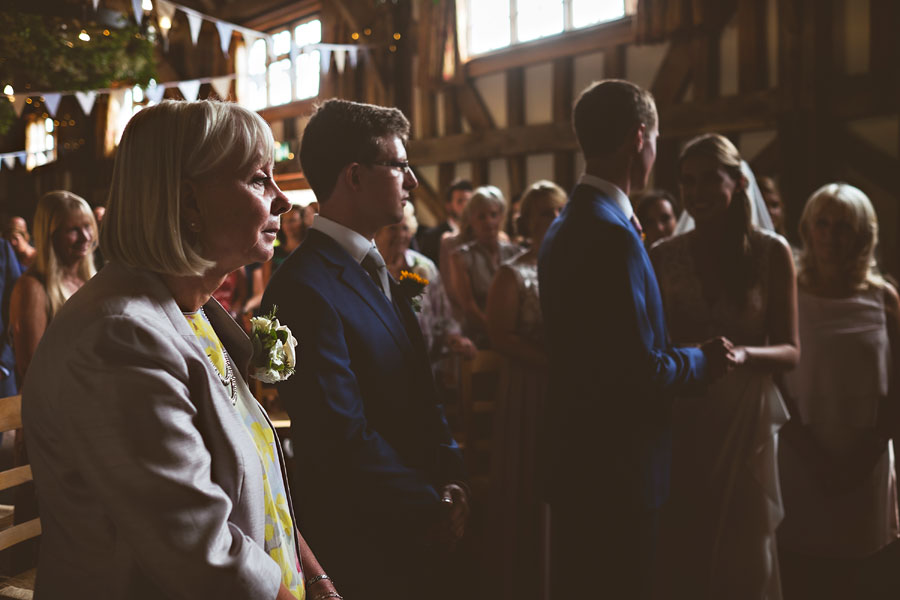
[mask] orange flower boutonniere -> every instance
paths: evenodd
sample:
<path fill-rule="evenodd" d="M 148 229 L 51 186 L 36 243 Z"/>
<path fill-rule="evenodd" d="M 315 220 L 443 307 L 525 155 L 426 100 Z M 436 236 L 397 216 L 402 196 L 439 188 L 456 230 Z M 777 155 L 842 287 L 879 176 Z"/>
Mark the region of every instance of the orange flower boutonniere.
<path fill-rule="evenodd" d="M 401 271 L 398 283 L 400 291 L 409 299 L 415 311 L 420 313 L 421 309 L 421 297 L 426 287 L 429 283 L 428 280 L 410 271 L 405 270 Z"/>

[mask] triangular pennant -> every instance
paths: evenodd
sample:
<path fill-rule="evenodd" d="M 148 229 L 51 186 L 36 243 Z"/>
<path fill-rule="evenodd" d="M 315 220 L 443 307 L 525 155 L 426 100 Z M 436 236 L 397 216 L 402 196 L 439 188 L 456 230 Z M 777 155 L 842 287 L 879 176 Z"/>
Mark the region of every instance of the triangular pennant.
<path fill-rule="evenodd" d="M 142 24 L 143 15 L 142 0 L 133 0 L 131 2 L 137 24 L 140 25 Z"/>
<path fill-rule="evenodd" d="M 165 86 L 157 84 L 157 85 L 150 86 L 143 91 L 151 104 L 155 104 L 160 102 L 164 96 L 165 90 Z"/>
<path fill-rule="evenodd" d="M 61 94 L 56 92 L 52 93 L 46 93 L 43 95 L 44 99 L 48 112 L 51 116 L 55 116 L 61 99 Z"/>
<path fill-rule="evenodd" d="M 166 0 L 157 0 L 156 6 L 159 28 L 162 35 L 164 51 L 168 53 L 169 43 L 168 35 L 175 17 L 176 7 Z M 163 26 L 164 22 L 168 27 Z"/>
<path fill-rule="evenodd" d="M 2 159 L 4 163 L 8 169 L 14 169 L 16 161 L 16 156 L 13 154 L 9 154 L 7 155 L 3 155 Z"/>
<path fill-rule="evenodd" d="M 114 104 L 118 107 L 123 107 L 126 90 L 126 88 L 119 88 L 110 90 L 109 94 L 110 98 L 110 104 Z"/>
<path fill-rule="evenodd" d="M 96 97 L 97 93 L 96 91 L 87 91 L 85 92 L 79 91 L 75 92 L 75 96 L 83 111 L 86 116 L 90 116 Z"/>
<path fill-rule="evenodd" d="M 178 84 L 179 89 L 186 100 L 191 102 L 197 100 L 201 83 L 199 80 L 189 80 L 187 81 L 183 81 Z"/>
<path fill-rule="evenodd" d="M 248 51 L 253 45 L 259 37 L 259 36 L 253 34 L 245 30 L 241 30 L 241 34 L 244 40 L 245 46 Z"/>
<path fill-rule="evenodd" d="M 94 11 L 97 11 L 99 3 L 99 0 L 91 0 L 93 1 L 93 5 Z"/>
<path fill-rule="evenodd" d="M 352 48 L 347 50 L 348 54 L 350 67 L 354 69 L 356 68 L 358 59 L 358 53 L 356 48 Z"/>
<path fill-rule="evenodd" d="M 22 151 L 17 153 L 16 154 L 16 158 L 22 165 L 26 165 L 27 153 L 28 152 Z"/>
<path fill-rule="evenodd" d="M 26 95 L 14 95 L 12 100 L 13 106 L 17 116 L 21 116 L 25 103 L 26 99 Z"/>
<path fill-rule="evenodd" d="M 227 77 L 219 77 L 211 80 L 211 85 L 217 96 L 222 100 L 227 100 L 230 95 L 231 83 L 231 78 Z"/>
<path fill-rule="evenodd" d="M 343 74 L 344 70 L 346 55 L 344 50 L 339 49 L 334 51 L 335 65 L 339 74 Z"/>
<path fill-rule="evenodd" d="M 230 23 L 222 21 L 218 21 L 215 23 L 219 34 L 222 52 L 227 56 L 231 41 L 234 26 Z"/>
<path fill-rule="evenodd" d="M 192 13 L 186 13 L 187 19 L 188 19 L 191 37 L 193 44 L 196 45 L 198 41 L 201 25 L 202 27 L 202 19 L 199 15 Z"/>
<path fill-rule="evenodd" d="M 329 73 L 330 67 L 331 50 L 323 48 L 320 52 L 320 68 L 322 75 L 326 75 Z"/>

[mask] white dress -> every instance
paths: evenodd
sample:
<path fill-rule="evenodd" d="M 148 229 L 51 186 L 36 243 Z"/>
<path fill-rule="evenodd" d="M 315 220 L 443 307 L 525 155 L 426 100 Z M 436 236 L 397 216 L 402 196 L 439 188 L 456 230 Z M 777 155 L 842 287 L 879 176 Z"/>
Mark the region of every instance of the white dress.
<path fill-rule="evenodd" d="M 816 441 L 831 458 L 845 457 L 855 445 L 874 435 L 879 403 L 887 395 L 891 358 L 884 307 L 884 291 L 872 289 L 848 298 L 822 298 L 800 291 L 799 296 L 799 322 L 802 353 L 798 367 L 786 377 L 787 390 L 796 401 L 800 419 L 809 427 Z M 870 474 L 852 489 L 836 492 L 823 490 L 803 460 L 790 445 L 784 444 L 780 450 L 786 517 L 779 532 L 780 543 L 795 552 L 815 556 L 859 558 L 872 554 L 899 537 L 893 453 L 889 443 Z"/>
<path fill-rule="evenodd" d="M 783 514 L 777 467 L 777 431 L 789 416 L 770 373 L 747 368 L 736 369 L 694 396 L 678 397 L 673 407 L 673 454 L 671 495 L 662 517 L 657 595 L 662 598 L 776 600 L 781 598 L 775 532 Z M 767 345 L 769 258 L 782 242 L 777 234 L 755 229 L 751 236 L 751 250 L 757 275 L 742 304 L 722 293 L 711 299 L 705 297 L 689 247 L 692 232 L 672 238 L 654 248 L 653 253 L 670 336 L 675 345 L 697 344 L 716 336 L 725 336 L 737 345 Z"/>

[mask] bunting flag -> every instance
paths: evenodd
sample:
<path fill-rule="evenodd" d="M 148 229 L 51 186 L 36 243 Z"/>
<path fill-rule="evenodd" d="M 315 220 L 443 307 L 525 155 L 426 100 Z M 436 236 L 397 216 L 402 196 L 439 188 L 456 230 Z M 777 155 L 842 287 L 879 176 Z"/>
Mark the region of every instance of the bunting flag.
<path fill-rule="evenodd" d="M 55 116 L 61 99 L 61 93 L 57 92 L 52 93 L 44 93 L 43 97 L 49 113 L 52 117 Z"/>
<path fill-rule="evenodd" d="M 126 88 L 117 88 L 109 91 L 110 101 L 111 104 L 114 103 L 119 107 L 124 106 L 124 101 L 126 90 Z"/>
<path fill-rule="evenodd" d="M 203 21 L 202 17 L 197 14 L 191 13 L 185 13 L 187 17 L 189 23 L 191 38 L 194 45 L 196 45 L 198 41 L 201 26 Z"/>
<path fill-rule="evenodd" d="M 8 169 L 12 169 L 15 167 L 16 159 L 16 155 L 12 154 L 3 155 L 3 161 Z"/>
<path fill-rule="evenodd" d="M 75 92 L 75 96 L 83 111 L 86 116 L 90 116 L 96 98 L 97 92 L 93 91 L 89 91 L 83 92 L 79 91 Z"/>
<path fill-rule="evenodd" d="M 143 15 L 142 0 L 133 0 L 131 2 L 137 24 L 140 26 L 142 23 Z"/>
<path fill-rule="evenodd" d="M 331 53 L 330 49 L 323 48 L 320 52 L 320 70 L 322 75 L 326 75 L 330 72 Z"/>
<path fill-rule="evenodd" d="M 14 95 L 12 99 L 13 106 L 17 116 L 21 116 L 25 103 L 26 99 L 26 95 Z"/>
<path fill-rule="evenodd" d="M 178 87 L 186 101 L 195 101 L 198 96 L 201 83 L 199 80 L 190 80 L 186 81 L 183 81 L 178 84 Z"/>
<path fill-rule="evenodd" d="M 343 50 L 335 50 L 334 53 L 335 65 L 339 74 L 343 74 L 345 65 L 346 55 Z"/>
<path fill-rule="evenodd" d="M 99 0 L 92 0 L 93 2 L 93 6 L 95 13 L 98 9 L 99 3 Z"/>
<path fill-rule="evenodd" d="M 217 95 L 222 100 L 227 100 L 230 95 L 231 83 L 231 78 L 227 77 L 219 77 L 217 78 L 213 78 L 210 82 L 213 89 Z"/>
<path fill-rule="evenodd" d="M 232 24 L 224 21 L 216 21 L 215 24 L 219 34 L 221 48 L 224 55 L 228 56 L 230 44 L 234 27 Z"/>
<path fill-rule="evenodd" d="M 159 103 L 162 99 L 164 95 L 166 87 L 162 85 L 157 84 L 157 85 L 150 86 L 145 89 L 144 92 L 148 99 L 151 104 L 155 104 Z"/>
<path fill-rule="evenodd" d="M 349 62 L 351 68 L 355 69 L 357 65 L 358 59 L 358 55 L 357 48 L 354 47 L 347 50 L 348 54 Z"/>
<path fill-rule="evenodd" d="M 159 28 L 163 38 L 164 51 L 168 52 L 169 40 L 168 35 L 172 25 L 174 22 L 176 7 L 171 3 L 166 0 L 157 0 L 156 5 Z M 169 27 L 163 27 L 162 24 L 165 18 L 167 20 Z"/>

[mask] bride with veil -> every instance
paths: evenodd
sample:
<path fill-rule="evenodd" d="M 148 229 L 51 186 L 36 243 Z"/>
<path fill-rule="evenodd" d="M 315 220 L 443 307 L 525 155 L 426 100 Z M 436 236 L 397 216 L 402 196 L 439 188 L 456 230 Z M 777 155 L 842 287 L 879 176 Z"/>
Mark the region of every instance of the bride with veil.
<path fill-rule="evenodd" d="M 658 598 L 758 600 L 781 599 L 775 530 L 783 515 L 777 469 L 777 431 L 789 416 L 772 378 L 774 373 L 794 367 L 798 359 L 796 288 L 791 252 L 786 241 L 775 233 L 752 173 L 729 140 L 712 133 L 690 141 L 683 151 L 678 164 L 682 200 L 686 210 L 676 229 L 676 235 L 651 249 L 672 342 L 678 345 L 694 344 L 718 335 L 730 339 L 732 360 L 739 366 L 695 395 L 678 398 L 673 408 L 673 455 L 671 496 L 663 518 L 659 556 Z"/>

